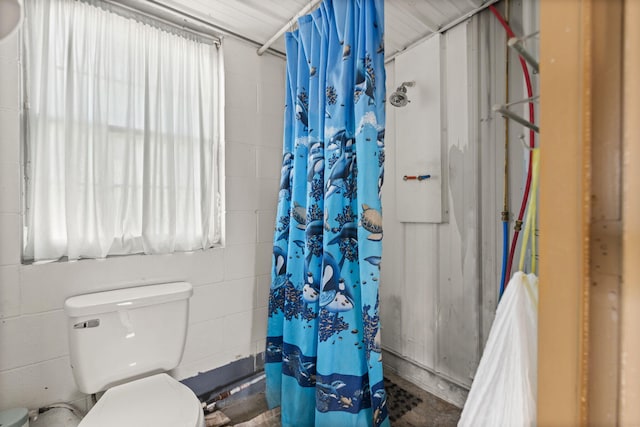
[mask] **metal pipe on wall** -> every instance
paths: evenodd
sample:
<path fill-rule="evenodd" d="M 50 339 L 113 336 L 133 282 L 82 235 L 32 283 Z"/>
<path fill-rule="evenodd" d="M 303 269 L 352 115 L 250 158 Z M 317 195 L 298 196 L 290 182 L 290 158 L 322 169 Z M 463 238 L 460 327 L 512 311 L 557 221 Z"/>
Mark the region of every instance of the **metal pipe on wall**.
<path fill-rule="evenodd" d="M 479 7 L 447 24 L 437 29 L 437 31 L 428 33 L 411 42 L 401 50 L 395 52 L 385 59 L 385 64 L 389 63 L 395 59 L 399 55 L 421 43 L 436 34 L 440 34 L 454 27 L 464 21 L 472 17 L 495 3 L 496 3 L 500 0 L 490 0 L 483 4 Z"/>
<path fill-rule="evenodd" d="M 539 133 L 539 127 L 536 125 L 528 121 L 516 114 L 510 111 L 503 106 L 495 105 L 492 110 L 499 113 L 504 117 L 506 117 L 517 122 L 522 125 L 538 133 Z"/>
<path fill-rule="evenodd" d="M 508 47 L 512 48 L 518 52 L 526 61 L 533 69 L 535 73 L 539 73 L 539 66 L 538 62 L 522 45 L 522 40 L 515 37 L 513 37 L 508 40 Z"/>
<path fill-rule="evenodd" d="M 510 217 L 508 192 L 509 190 L 509 121 L 508 117 L 504 117 L 504 148 L 503 201 L 503 209 L 501 213 L 501 219 L 503 231 L 503 248 L 501 272 L 501 276 L 499 290 L 499 299 L 502 295 L 506 284 L 507 277 L 506 276 L 510 241 L 509 226 Z M 509 106 L 509 69 L 510 71 L 509 62 L 510 60 L 509 49 L 505 49 L 505 107 Z M 505 0 L 505 22 L 509 23 L 510 11 L 510 5 L 509 0 Z"/>

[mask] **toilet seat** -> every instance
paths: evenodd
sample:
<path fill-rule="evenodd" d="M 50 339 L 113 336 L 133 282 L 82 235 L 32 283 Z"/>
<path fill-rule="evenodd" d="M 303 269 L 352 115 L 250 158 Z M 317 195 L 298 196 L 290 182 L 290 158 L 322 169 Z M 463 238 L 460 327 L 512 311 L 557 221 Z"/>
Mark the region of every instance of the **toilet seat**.
<path fill-rule="evenodd" d="M 165 427 L 204 427 L 204 416 L 200 402 L 190 389 L 168 375 L 163 373 L 127 383 L 108 389 L 80 423 L 79 427 L 138 427 L 142 426 Z"/>

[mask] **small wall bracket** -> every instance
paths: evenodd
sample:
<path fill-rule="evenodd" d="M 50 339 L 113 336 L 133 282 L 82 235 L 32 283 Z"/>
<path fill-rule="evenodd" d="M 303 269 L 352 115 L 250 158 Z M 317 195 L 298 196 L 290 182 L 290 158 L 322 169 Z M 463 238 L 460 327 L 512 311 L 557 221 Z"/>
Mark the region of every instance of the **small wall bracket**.
<path fill-rule="evenodd" d="M 538 133 L 539 133 L 539 127 L 536 125 L 523 118 L 507 109 L 506 106 L 500 105 L 493 105 L 493 111 L 500 113 L 504 117 L 508 118 Z"/>
<path fill-rule="evenodd" d="M 517 37 L 513 37 L 508 40 L 508 46 L 516 50 L 519 55 L 532 67 L 534 73 L 539 74 L 539 65 L 536 59 L 526 50 L 522 44 L 523 39 L 515 38 Z"/>

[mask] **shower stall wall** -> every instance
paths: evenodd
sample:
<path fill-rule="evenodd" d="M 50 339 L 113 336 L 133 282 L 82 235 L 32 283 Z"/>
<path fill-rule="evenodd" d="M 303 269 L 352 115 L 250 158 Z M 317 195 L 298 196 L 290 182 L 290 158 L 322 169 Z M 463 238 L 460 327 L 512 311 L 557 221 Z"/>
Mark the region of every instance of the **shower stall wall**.
<path fill-rule="evenodd" d="M 501 217 L 503 190 L 505 120 L 493 112 L 491 106 L 505 103 L 505 72 L 506 38 L 500 24 L 486 11 L 441 34 L 440 74 L 441 84 L 440 97 L 442 206 L 443 222 L 408 222 L 397 213 L 399 186 L 406 171 L 399 169 L 397 150 L 408 141 L 400 141 L 399 118 L 409 107 L 397 108 L 387 104 L 387 134 L 386 173 L 389 184 L 382 191 L 385 237 L 380 293 L 383 357 L 386 367 L 450 402 L 462 407 L 472 381 L 495 314 L 501 273 Z M 523 127 L 510 123 L 509 128 L 509 210 L 516 213 L 522 195 L 527 155 L 519 139 L 528 135 Z M 510 6 L 510 22 L 517 34 L 528 34 L 537 30 L 538 2 L 511 1 Z M 510 101 L 527 98 L 516 56 L 510 52 Z M 388 88 L 396 88 L 411 75 L 394 62 L 387 64 Z M 527 40 L 529 52 L 537 52 L 537 38 Z M 412 101 L 420 93 L 415 86 L 407 91 Z M 415 48 L 401 54 L 411 62 Z M 537 75 L 533 75 L 534 93 L 537 93 Z M 422 71 L 416 64 L 414 71 L 418 77 Z M 414 144 L 426 144 L 417 139 Z M 509 227 L 513 231 L 513 217 Z"/>

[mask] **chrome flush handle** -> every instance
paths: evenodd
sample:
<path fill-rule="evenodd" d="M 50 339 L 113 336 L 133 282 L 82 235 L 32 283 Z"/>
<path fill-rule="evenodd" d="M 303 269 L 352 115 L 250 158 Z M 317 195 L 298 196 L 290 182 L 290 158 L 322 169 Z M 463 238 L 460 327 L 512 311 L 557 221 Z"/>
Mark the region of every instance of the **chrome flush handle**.
<path fill-rule="evenodd" d="M 76 329 L 92 328 L 97 327 L 101 324 L 99 319 L 92 319 L 87 321 L 74 324 L 73 328 Z"/>

